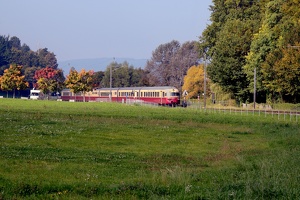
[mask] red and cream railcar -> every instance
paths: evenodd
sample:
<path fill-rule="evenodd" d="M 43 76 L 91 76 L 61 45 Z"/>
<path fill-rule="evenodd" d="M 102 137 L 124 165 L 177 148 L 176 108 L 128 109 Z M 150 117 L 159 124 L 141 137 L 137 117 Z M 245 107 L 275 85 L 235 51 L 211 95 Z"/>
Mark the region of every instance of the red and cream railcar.
<path fill-rule="evenodd" d="M 180 104 L 180 95 L 178 89 L 174 87 L 168 86 L 161 86 L 157 87 L 135 87 L 113 88 L 101 88 L 93 89 L 93 91 L 87 92 L 83 95 L 81 92 L 76 94 L 72 93 L 69 89 L 64 89 L 61 94 L 61 99 L 64 101 L 106 101 L 121 102 L 125 102 L 129 100 L 140 102 L 155 103 L 161 105 L 171 105 L 175 106 Z"/>

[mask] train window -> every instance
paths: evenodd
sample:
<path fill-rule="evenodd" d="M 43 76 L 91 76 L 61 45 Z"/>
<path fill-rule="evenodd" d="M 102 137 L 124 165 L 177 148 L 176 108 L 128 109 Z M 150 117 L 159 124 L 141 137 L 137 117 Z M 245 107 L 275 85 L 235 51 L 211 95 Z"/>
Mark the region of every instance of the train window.
<path fill-rule="evenodd" d="M 179 92 L 171 92 L 171 96 L 180 96 Z"/>
<path fill-rule="evenodd" d="M 100 96 L 109 96 L 110 93 L 108 92 L 102 92 L 101 91 Z"/>

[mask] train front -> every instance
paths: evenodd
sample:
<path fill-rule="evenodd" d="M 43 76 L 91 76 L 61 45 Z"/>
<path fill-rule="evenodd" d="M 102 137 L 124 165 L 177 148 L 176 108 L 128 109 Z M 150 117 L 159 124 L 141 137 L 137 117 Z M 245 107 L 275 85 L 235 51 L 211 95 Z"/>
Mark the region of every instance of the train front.
<path fill-rule="evenodd" d="M 166 104 L 174 106 L 176 106 L 180 104 L 180 94 L 178 90 L 174 90 L 170 92 L 166 100 Z"/>

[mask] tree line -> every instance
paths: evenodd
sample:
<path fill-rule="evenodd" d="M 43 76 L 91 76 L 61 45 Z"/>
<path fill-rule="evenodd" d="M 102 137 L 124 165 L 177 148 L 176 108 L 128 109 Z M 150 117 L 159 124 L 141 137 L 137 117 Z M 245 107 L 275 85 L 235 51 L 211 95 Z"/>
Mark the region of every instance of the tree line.
<path fill-rule="evenodd" d="M 291 102 L 295 103 L 300 101 L 300 20 L 299 0 L 213 0 L 213 4 L 210 8 L 211 12 L 211 23 L 204 31 L 200 37 L 200 51 L 206 54 L 209 59 L 208 74 L 210 79 L 213 83 L 217 84 L 225 91 L 231 94 L 233 98 L 240 102 L 253 101 L 254 88 L 256 88 L 257 100 L 261 102 Z"/>
<path fill-rule="evenodd" d="M 55 92 L 59 92 L 65 87 L 70 88 L 74 93 L 81 92 L 85 93 L 93 88 L 102 87 L 110 87 L 110 78 L 112 78 L 112 87 L 150 86 L 175 86 L 180 89 L 183 84 L 184 78 L 190 66 L 197 64 L 199 61 L 197 41 L 187 42 L 181 45 L 178 41 L 174 40 L 168 43 L 160 45 L 153 53 L 145 68 L 135 68 L 126 62 L 121 63 L 113 62 L 108 65 L 105 71 L 98 71 L 98 72 L 82 70 L 78 72 L 75 68 L 71 68 L 68 75 L 65 76 L 63 70 L 58 68 L 56 57 L 53 52 L 49 52 L 47 48 L 41 49 L 35 52 L 31 50 L 29 46 L 25 44 L 21 45 L 20 39 L 16 37 L 0 36 L 0 90 L 5 91 L 12 91 L 21 90 L 34 87 L 40 89 L 43 93 L 48 94 Z M 112 69 L 112 77 L 109 76 Z M 19 77 L 15 79 L 12 77 Z"/>

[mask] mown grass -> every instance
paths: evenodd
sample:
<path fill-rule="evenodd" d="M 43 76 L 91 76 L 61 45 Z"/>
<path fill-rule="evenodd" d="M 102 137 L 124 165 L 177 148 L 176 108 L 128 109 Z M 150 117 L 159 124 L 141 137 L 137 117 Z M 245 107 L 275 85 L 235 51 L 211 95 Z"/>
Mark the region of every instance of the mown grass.
<path fill-rule="evenodd" d="M 270 117 L 228 115 L 200 112 L 194 110 L 179 108 L 151 107 L 110 103 L 80 103 L 0 99 L 0 199 L 295 199 L 300 197 L 299 183 L 300 179 L 300 137 L 299 124 L 275 120 Z"/>

